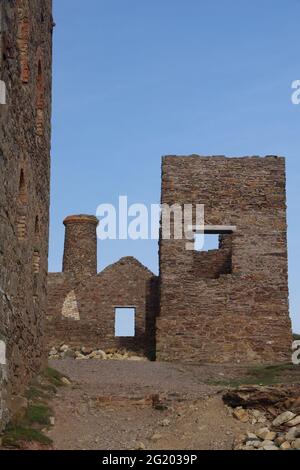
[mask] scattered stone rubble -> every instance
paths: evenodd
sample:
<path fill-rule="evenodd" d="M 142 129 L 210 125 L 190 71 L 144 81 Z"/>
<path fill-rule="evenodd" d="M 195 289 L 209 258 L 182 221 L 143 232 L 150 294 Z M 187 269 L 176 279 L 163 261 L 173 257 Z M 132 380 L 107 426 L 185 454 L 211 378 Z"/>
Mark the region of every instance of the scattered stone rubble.
<path fill-rule="evenodd" d="M 148 359 L 146 357 L 137 355 L 138 354 L 122 349 L 123 350 L 118 350 L 114 348 L 108 349 L 104 351 L 100 349 L 95 349 L 82 346 L 83 347 L 71 347 L 65 344 L 60 345 L 52 348 L 49 353 L 49 359 L 63 359 L 67 357 L 72 358 L 76 360 L 121 360 L 142 361 L 146 361 Z"/>
<path fill-rule="evenodd" d="M 300 450 L 300 385 L 293 385 L 289 386 L 267 387 L 243 387 L 239 389 L 228 392 L 222 397 L 224 401 L 228 406 L 235 418 L 244 423 L 248 423 L 252 429 L 247 431 L 245 435 L 241 435 L 236 438 L 233 445 L 233 450 Z M 255 403 L 256 408 L 252 408 Z"/>

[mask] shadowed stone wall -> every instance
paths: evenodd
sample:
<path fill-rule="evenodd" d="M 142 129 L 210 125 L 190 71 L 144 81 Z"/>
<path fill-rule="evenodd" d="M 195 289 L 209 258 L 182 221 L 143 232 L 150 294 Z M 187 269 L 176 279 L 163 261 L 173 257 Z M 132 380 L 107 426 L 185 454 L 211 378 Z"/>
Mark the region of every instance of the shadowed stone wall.
<path fill-rule="evenodd" d="M 253 362 L 290 360 L 292 338 L 288 307 L 285 177 L 285 159 L 274 157 L 227 158 L 223 157 L 176 157 L 170 156 L 163 159 L 162 170 L 162 203 L 182 205 L 188 203 L 205 204 L 205 225 L 216 225 L 237 226 L 236 232 L 220 237 L 220 250 L 205 253 L 185 250 L 186 240 L 160 240 L 160 314 L 157 320 L 157 356 L 158 360 L 204 362 Z"/>
<path fill-rule="evenodd" d="M 48 347 L 56 346 L 63 342 L 71 346 L 83 346 L 96 349 L 123 348 L 130 350 L 143 352 L 153 357 L 153 352 L 155 348 L 154 335 L 155 318 L 158 308 L 157 295 L 157 278 L 146 268 L 133 258 L 122 258 L 122 259 L 95 276 L 80 278 L 68 273 L 50 273 L 48 283 L 48 302 L 47 325 Z M 115 307 L 136 307 L 135 337 L 115 337 Z"/>
<path fill-rule="evenodd" d="M 0 357 L 0 422 L 5 423 L 13 406 L 14 396 L 21 394 L 32 375 L 38 372 L 45 358 L 43 338 L 43 324 L 46 313 L 46 277 L 47 273 L 50 147 L 51 82 L 52 38 L 53 25 L 51 0 L 0 0 L 1 19 L 0 56 L 0 79 L 6 90 L 6 104 L 0 104 L 0 342 L 5 345 L 5 366 Z"/>

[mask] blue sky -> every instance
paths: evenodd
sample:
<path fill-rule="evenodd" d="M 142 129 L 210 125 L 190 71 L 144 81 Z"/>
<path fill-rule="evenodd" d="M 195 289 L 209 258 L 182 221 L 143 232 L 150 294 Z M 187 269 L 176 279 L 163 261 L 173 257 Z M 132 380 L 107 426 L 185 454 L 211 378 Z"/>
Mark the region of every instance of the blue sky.
<path fill-rule="evenodd" d="M 287 156 L 290 299 L 294 330 L 300 331 L 300 290 L 298 286 L 300 263 L 299 224 L 298 220 L 300 161 L 300 107 L 291 103 L 291 83 L 300 78 L 299 44 L 300 40 L 300 0 L 105 0 L 54 0 L 54 16 L 56 24 L 54 35 L 53 140 L 52 147 L 52 191 L 49 271 L 61 271 L 64 231 L 62 221 L 65 216 L 74 213 L 94 213 L 101 202 L 117 204 L 118 195 L 128 195 L 129 203 L 158 203 L 160 198 L 160 158 L 166 154 L 219 154 L 231 156 L 276 154 Z M 134 256 L 157 273 L 157 243 L 153 241 L 103 241 L 98 243 L 99 270 L 127 254 Z"/>

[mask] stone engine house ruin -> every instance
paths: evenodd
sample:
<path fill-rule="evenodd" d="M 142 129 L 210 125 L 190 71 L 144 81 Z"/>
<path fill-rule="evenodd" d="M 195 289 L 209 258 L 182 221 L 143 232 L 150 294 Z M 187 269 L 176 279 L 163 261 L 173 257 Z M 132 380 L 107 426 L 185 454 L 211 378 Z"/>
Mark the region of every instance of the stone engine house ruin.
<path fill-rule="evenodd" d="M 285 159 L 276 157 L 251 157 L 237 158 L 192 156 L 186 157 L 166 156 L 162 163 L 162 188 L 161 203 L 170 205 L 204 204 L 205 210 L 204 234 L 219 234 L 219 249 L 207 251 L 186 250 L 186 239 L 159 239 L 159 277 L 155 275 L 133 258 L 124 258 L 97 274 L 96 259 L 96 228 L 98 221 L 94 216 L 81 215 L 68 217 L 64 222 L 66 228 L 63 273 L 49 273 L 47 326 L 48 346 L 54 346 L 61 341 L 73 346 L 86 346 L 95 348 L 120 347 L 140 351 L 157 360 L 194 362 L 239 362 L 250 363 L 289 360 L 292 341 L 288 302 L 285 173 Z M 133 308 L 135 313 L 135 337 L 118 337 L 115 333 L 115 320 L 117 309 Z M 193 221 L 195 234 L 198 229 Z"/>
<path fill-rule="evenodd" d="M 33 375 L 37 373 L 46 360 L 44 337 L 44 321 L 46 314 L 46 279 L 47 275 L 49 207 L 51 86 L 52 38 L 53 21 L 51 0 L 0 0 L 0 7 L 0 266 L 0 427 L 7 422 L 16 405 L 18 398 Z"/>
<path fill-rule="evenodd" d="M 96 257 L 97 249 L 96 228 L 99 221 L 95 216 L 80 215 L 67 217 L 64 222 L 66 229 L 63 265 L 63 273 L 49 273 L 48 282 L 48 312 L 47 319 L 49 346 L 55 346 L 59 342 L 66 342 L 71 346 L 81 345 L 94 348 L 103 348 L 122 347 L 143 352 L 151 356 L 154 346 L 154 320 L 158 309 L 157 298 L 157 277 L 134 258 L 124 258 L 97 274 L 97 262 Z M 115 337 L 115 314 L 117 308 L 133 308 L 135 315 L 135 337 Z"/>
<path fill-rule="evenodd" d="M 66 235 L 62 273 L 47 273 L 50 172 L 52 38 L 53 24 L 51 0 L 0 0 L 0 431 L 16 410 L 18 401 L 31 379 L 46 364 L 46 349 L 65 341 L 69 345 L 104 349 L 116 347 L 142 352 L 150 358 L 165 361 L 198 362 L 277 362 L 289 360 L 292 341 L 288 302 L 285 172 L 285 160 L 274 156 L 237 158 L 192 156 L 186 157 L 167 156 L 163 158 L 161 203 L 170 205 L 205 204 L 204 234 L 219 234 L 218 249 L 206 251 L 186 250 L 186 239 L 159 239 L 159 276 L 155 275 L 133 257 L 126 257 L 98 273 L 96 228 L 98 221 L 94 216 L 76 215 L 65 218 Z M 132 335 L 117 333 L 116 321 L 125 311 L 131 314 Z M 194 222 L 195 237 L 198 230 Z"/>

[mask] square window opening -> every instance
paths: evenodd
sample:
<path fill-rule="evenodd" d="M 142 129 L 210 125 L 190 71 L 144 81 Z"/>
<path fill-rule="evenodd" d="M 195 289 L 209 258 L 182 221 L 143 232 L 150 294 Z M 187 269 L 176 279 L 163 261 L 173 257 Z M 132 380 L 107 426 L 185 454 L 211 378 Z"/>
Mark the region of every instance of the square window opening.
<path fill-rule="evenodd" d="M 200 252 L 204 252 L 212 250 L 217 250 L 220 248 L 219 235 L 220 234 L 217 234 L 195 233 L 194 242 L 194 250 Z"/>

